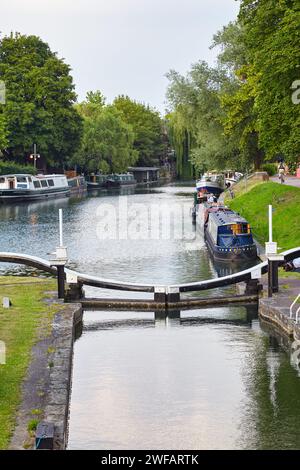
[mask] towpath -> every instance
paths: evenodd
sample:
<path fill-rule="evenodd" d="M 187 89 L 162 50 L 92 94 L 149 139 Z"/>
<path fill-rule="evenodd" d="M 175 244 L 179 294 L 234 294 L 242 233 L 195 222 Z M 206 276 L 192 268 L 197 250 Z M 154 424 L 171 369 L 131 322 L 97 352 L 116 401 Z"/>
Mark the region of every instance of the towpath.
<path fill-rule="evenodd" d="M 296 176 L 286 176 L 285 178 L 285 182 L 284 184 L 286 185 L 298 187 L 300 188 L 300 178 L 294 177 Z M 280 183 L 278 176 L 273 176 L 275 177 L 270 178 L 273 182 Z"/>

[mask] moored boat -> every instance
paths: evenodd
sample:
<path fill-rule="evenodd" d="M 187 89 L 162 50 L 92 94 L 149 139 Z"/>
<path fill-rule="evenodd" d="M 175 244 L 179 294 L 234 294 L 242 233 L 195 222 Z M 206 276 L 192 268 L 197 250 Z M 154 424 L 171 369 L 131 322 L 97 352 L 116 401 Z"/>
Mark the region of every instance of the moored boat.
<path fill-rule="evenodd" d="M 243 174 L 232 170 L 228 170 L 224 172 L 225 182 L 227 188 L 232 186 L 238 182 L 243 176 Z"/>
<path fill-rule="evenodd" d="M 54 174 L 50 175 L 38 175 L 36 176 L 28 174 L 13 174 L 9 175 L 0 175 L 0 202 L 8 202 L 32 200 L 69 196 L 70 191 L 67 179 L 65 175 Z"/>
<path fill-rule="evenodd" d="M 109 188 L 118 188 L 122 186 L 134 185 L 138 184 L 134 177 L 132 173 L 127 173 L 125 174 L 114 174 L 108 175 L 106 183 L 106 187 Z"/>
<path fill-rule="evenodd" d="M 208 194 L 213 194 L 217 196 L 218 196 L 223 192 L 225 188 L 225 184 L 224 175 L 216 173 L 205 173 L 201 178 L 201 179 L 197 181 L 196 186 L 196 188 L 197 192 L 201 192 L 203 194 L 207 193 Z"/>
<path fill-rule="evenodd" d="M 105 189 L 108 177 L 108 175 L 101 174 L 97 175 L 92 174 L 92 175 L 89 176 L 87 180 L 87 186 L 88 190 L 97 189 Z"/>
<path fill-rule="evenodd" d="M 257 248 L 254 241 L 250 225 L 247 220 L 225 206 L 217 204 L 211 204 L 204 203 L 204 211 L 202 224 L 204 228 L 204 234 L 207 245 L 214 258 L 221 261 L 234 261 L 252 259 L 257 259 Z"/>
<path fill-rule="evenodd" d="M 80 192 L 81 193 L 86 191 L 87 189 L 87 183 L 84 177 L 85 176 L 75 176 L 71 178 L 68 178 L 68 185 L 71 192 L 72 193 L 76 193 Z"/>

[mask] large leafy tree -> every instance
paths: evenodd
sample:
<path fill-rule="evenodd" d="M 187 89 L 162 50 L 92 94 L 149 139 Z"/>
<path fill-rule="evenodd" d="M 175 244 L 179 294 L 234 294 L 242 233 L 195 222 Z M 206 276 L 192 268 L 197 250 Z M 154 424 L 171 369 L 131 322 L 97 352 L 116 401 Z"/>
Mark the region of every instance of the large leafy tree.
<path fill-rule="evenodd" d="M 246 43 L 244 26 L 238 22 L 231 22 L 214 36 L 212 47 L 219 47 L 218 62 L 229 78 L 229 86 L 224 87 L 220 90 L 219 99 L 224 112 L 221 121 L 224 128 L 224 136 L 235 142 L 237 152 L 237 159 L 235 167 L 243 170 L 254 168 L 259 169 L 264 159 L 264 152 L 259 143 L 258 126 L 258 115 L 255 105 L 255 101 L 257 93 L 257 81 L 255 76 L 253 76 L 253 68 L 249 61 L 249 55 Z"/>
<path fill-rule="evenodd" d="M 134 134 L 134 148 L 138 154 L 137 166 L 147 166 L 158 165 L 163 156 L 164 152 L 163 123 L 159 113 L 150 107 L 138 102 L 132 100 L 127 96 L 121 96 L 117 97 L 114 101 L 113 105 L 122 115 L 125 122 L 132 127 Z"/>
<path fill-rule="evenodd" d="M 259 133 L 259 141 L 269 157 L 273 157 L 279 153 L 283 153 L 288 161 L 294 162 L 300 154 L 300 136 L 299 132 L 300 120 L 300 106 L 292 102 L 292 83 L 300 78 L 299 72 L 300 62 L 299 34 L 300 16 L 299 0 L 262 0 L 258 2 L 253 0 L 243 0 L 241 4 L 240 21 L 243 25 L 245 30 L 245 41 L 252 69 L 248 80 L 256 81 L 255 110 L 257 117 L 257 129 Z"/>
<path fill-rule="evenodd" d="M 7 128 L 8 143 L 2 142 L 1 147 L 6 158 L 11 158 L 24 163 L 32 149 L 33 143 L 37 144 L 39 152 L 49 166 L 61 167 L 66 159 L 72 156 L 80 141 L 82 126 L 82 121 L 74 106 L 76 96 L 69 66 L 54 53 L 50 49 L 48 45 L 36 36 L 27 36 L 18 34 L 3 37 L 0 41 L 0 80 L 4 81 L 6 86 L 6 103 L 3 109 L 3 114 Z"/>
<path fill-rule="evenodd" d="M 128 167 L 135 164 L 138 157 L 138 152 L 133 148 L 134 136 L 132 128 L 125 122 L 121 113 L 113 105 L 105 105 L 105 99 L 100 91 L 87 93 L 87 100 L 76 106 L 77 109 L 84 121 L 84 130 L 81 144 L 73 159 L 73 163 L 79 164 L 84 170 L 91 172 L 116 173 L 127 171 Z"/>

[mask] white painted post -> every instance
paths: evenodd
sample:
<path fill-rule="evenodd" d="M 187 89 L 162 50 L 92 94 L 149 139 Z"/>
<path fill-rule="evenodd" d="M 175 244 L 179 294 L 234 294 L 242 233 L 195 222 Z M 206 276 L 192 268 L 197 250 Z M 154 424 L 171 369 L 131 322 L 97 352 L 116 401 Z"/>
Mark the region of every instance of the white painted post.
<path fill-rule="evenodd" d="M 59 209 L 59 227 L 60 243 L 61 248 L 63 245 L 63 210 L 61 209 Z"/>
<path fill-rule="evenodd" d="M 272 205 L 269 205 L 269 242 L 272 243 L 273 239 L 273 229 L 272 222 L 273 210 Z"/>
<path fill-rule="evenodd" d="M 277 243 L 275 242 L 273 242 L 273 209 L 272 205 L 269 205 L 269 212 L 268 210 L 269 216 L 269 240 L 270 241 L 266 242 L 266 254 L 267 256 L 272 255 L 276 255 L 277 253 Z"/>

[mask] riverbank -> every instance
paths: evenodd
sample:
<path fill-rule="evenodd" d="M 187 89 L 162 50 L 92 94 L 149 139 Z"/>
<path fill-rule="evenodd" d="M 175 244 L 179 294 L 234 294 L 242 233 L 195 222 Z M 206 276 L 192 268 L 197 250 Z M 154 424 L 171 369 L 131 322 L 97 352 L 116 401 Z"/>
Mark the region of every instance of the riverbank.
<path fill-rule="evenodd" d="M 59 446 L 65 445 L 64 438 L 66 431 L 66 417 L 68 412 L 69 398 L 69 384 L 71 373 L 74 333 L 74 318 L 75 314 L 80 317 L 81 306 L 72 305 L 64 305 L 57 300 L 55 291 L 56 285 L 56 280 L 24 277 L 8 277 L 0 277 L 0 339 L 4 342 L 6 350 L 6 363 L 0 365 L 0 379 L 1 383 L 0 400 L 0 449 L 12 448 L 16 449 L 33 448 L 34 444 L 34 432 L 38 422 L 45 420 L 55 422 Z M 11 302 L 11 307 L 6 309 L 2 307 L 2 297 L 8 297 Z M 61 390 L 65 392 L 64 398 Z"/>

